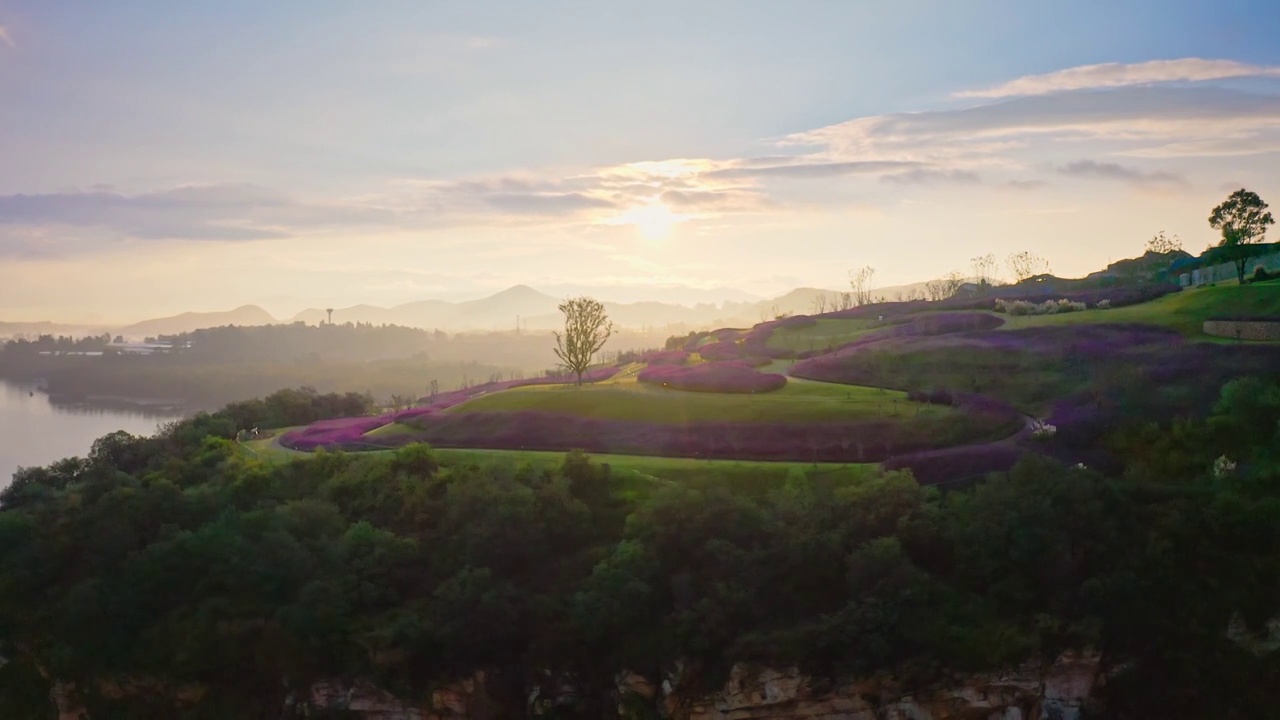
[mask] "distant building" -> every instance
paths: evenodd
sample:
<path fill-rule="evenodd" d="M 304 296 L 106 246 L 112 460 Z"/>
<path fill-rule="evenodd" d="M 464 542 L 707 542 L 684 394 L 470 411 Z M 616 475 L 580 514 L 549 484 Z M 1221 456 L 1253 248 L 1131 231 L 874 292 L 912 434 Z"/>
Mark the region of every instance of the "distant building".
<path fill-rule="evenodd" d="M 170 352 L 173 348 L 172 344 L 160 342 L 112 342 L 107 345 L 107 350 L 116 354 L 131 355 L 150 355 Z"/>
<path fill-rule="evenodd" d="M 1177 280 L 1182 287 L 1196 287 L 1239 278 L 1235 262 L 1216 262 L 1214 252 L 1218 248 L 1212 248 L 1199 257 L 1190 257 L 1178 260 L 1169 267 L 1169 274 Z M 1280 273 L 1280 243 L 1270 245 L 1271 251 L 1267 252 L 1268 245 L 1255 245 L 1260 254 L 1249 259 L 1245 267 L 1245 277 L 1250 276 L 1258 267 L 1262 267 L 1269 273 Z"/>

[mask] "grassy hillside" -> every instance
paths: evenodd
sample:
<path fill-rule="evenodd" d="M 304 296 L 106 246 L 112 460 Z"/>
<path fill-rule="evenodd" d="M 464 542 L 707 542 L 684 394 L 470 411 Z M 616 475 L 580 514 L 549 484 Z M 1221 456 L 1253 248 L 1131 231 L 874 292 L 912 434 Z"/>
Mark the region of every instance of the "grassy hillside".
<path fill-rule="evenodd" d="M 836 347 L 856 339 L 880 324 L 872 319 L 841 319 L 819 318 L 814 324 L 806 327 L 792 328 L 778 327 L 768 339 L 768 347 L 802 352 Z"/>
<path fill-rule="evenodd" d="M 592 454 L 593 462 L 609 465 L 615 478 L 632 486 L 645 482 L 674 483 L 683 484 L 694 481 L 721 481 L 735 483 L 780 483 L 793 476 L 824 477 L 847 481 L 853 481 L 874 475 L 876 464 L 750 461 L 732 460 L 703 460 L 684 458 L 614 454 Z M 539 470 L 559 467 L 565 456 L 564 452 L 491 449 L 459 449 L 435 448 L 433 452 L 444 466 L 477 466 L 506 465 L 518 467 L 528 465 Z M 276 463 L 309 457 L 310 453 L 291 450 L 275 443 L 272 438 L 243 443 L 254 457 Z M 368 434 L 382 435 L 413 429 L 393 423 Z M 396 450 L 374 450 L 373 454 L 391 456 Z"/>
<path fill-rule="evenodd" d="M 1009 317 L 1004 329 L 1009 330 L 1040 326 L 1097 323 L 1137 323 L 1172 328 L 1189 337 L 1208 338 L 1202 331 L 1203 321 L 1217 316 L 1254 315 L 1280 315 L 1280 281 L 1240 286 L 1234 284 L 1186 290 L 1145 303 L 1118 308 L 1052 315 Z"/>
<path fill-rule="evenodd" d="M 678 391 L 639 383 L 632 377 L 583 386 L 555 385 L 521 387 L 477 398 L 447 412 L 456 414 L 533 411 L 606 420 L 625 420 L 675 424 L 706 422 L 762 422 L 779 423 L 836 421 L 898 415 L 940 417 L 957 412 L 949 408 L 909 402 L 905 393 L 880 389 L 792 379 L 782 389 L 757 395 Z"/>

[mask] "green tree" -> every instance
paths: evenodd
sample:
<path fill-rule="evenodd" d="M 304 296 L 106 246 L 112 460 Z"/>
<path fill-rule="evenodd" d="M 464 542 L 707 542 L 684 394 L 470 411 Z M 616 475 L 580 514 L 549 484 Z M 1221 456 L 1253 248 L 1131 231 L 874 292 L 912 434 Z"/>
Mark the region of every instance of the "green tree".
<path fill-rule="evenodd" d="M 559 309 L 565 316 L 565 331 L 555 333 L 557 345 L 555 352 L 563 367 L 577 374 L 577 384 L 581 384 L 582 375 L 591 363 L 594 357 L 612 334 L 613 326 L 606 313 L 603 304 L 592 298 L 583 296 L 566 300 L 559 305 Z"/>
<path fill-rule="evenodd" d="M 1224 249 L 1224 256 L 1236 265 L 1239 282 L 1244 283 L 1246 263 L 1253 254 L 1247 246 L 1262 240 L 1268 227 L 1275 223 L 1272 214 L 1267 211 L 1268 205 L 1254 192 L 1241 188 L 1233 193 L 1224 201 L 1214 208 L 1208 220 L 1210 225 L 1221 233 L 1219 247 Z"/>

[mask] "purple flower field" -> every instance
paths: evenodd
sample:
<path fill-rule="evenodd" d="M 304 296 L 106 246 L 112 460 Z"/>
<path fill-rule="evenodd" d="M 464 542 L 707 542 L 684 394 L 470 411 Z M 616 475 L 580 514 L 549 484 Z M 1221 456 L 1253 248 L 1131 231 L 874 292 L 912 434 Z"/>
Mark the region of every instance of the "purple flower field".
<path fill-rule="evenodd" d="M 362 437 L 365 433 L 386 425 L 431 415 L 455 406 L 480 395 L 521 386 L 576 382 L 576 376 L 561 375 L 486 383 L 472 387 L 443 393 L 419 400 L 428 404 L 393 413 L 366 417 L 342 418 L 317 422 L 285 433 L 279 440 L 281 445 L 296 450 L 311 451 L 321 447 L 352 447 L 372 444 L 369 439 Z M 584 383 L 602 381 L 615 375 L 620 368 L 614 366 L 591 368 L 582 378 Z"/>
<path fill-rule="evenodd" d="M 702 358 L 709 361 L 726 361 L 739 359 L 743 357 L 745 349 L 744 346 L 732 341 L 718 341 L 701 346 L 698 351 Z"/>
<path fill-rule="evenodd" d="M 775 359 L 795 357 L 792 350 L 769 347 L 768 342 L 775 329 L 791 318 L 786 319 L 771 321 L 758 325 L 745 335 L 742 342 L 745 352 L 753 356 Z M 805 318 L 810 326 L 817 321 L 808 316 L 798 316 Z M 805 324 L 791 326 L 802 328 Z"/>
<path fill-rule="evenodd" d="M 672 365 L 685 365 L 690 357 L 690 353 L 682 350 L 654 350 L 643 354 L 638 358 L 638 362 L 644 362 L 651 366 Z"/>
<path fill-rule="evenodd" d="M 296 450 L 310 451 L 322 447 L 350 446 L 366 442 L 363 437 L 365 433 L 392 422 L 391 416 L 376 416 L 370 417 L 344 418 L 317 422 L 303 428 L 291 431 L 280 438 L 280 444 Z"/>
<path fill-rule="evenodd" d="M 786 384 L 786 377 L 779 374 L 759 372 L 745 362 L 728 361 L 724 362 L 709 362 L 691 366 L 651 365 L 636 375 L 639 382 L 680 390 L 723 393 L 761 393 L 779 389 Z"/>

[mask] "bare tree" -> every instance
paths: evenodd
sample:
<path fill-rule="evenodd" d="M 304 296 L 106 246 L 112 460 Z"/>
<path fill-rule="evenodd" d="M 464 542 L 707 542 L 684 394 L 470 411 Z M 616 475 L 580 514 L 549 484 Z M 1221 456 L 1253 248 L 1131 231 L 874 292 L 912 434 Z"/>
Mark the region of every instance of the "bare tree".
<path fill-rule="evenodd" d="M 823 314 L 827 312 L 829 302 L 829 298 L 827 292 L 821 292 L 813 298 L 811 303 L 814 314 Z"/>
<path fill-rule="evenodd" d="M 849 291 L 843 291 L 836 296 L 837 310 L 849 310 L 855 306 L 853 292 Z"/>
<path fill-rule="evenodd" d="M 613 326 L 606 314 L 603 304 L 592 298 L 583 296 L 566 300 L 559 305 L 559 310 L 565 315 L 565 327 L 563 333 L 555 332 L 557 346 L 554 351 L 564 368 L 577 374 L 577 384 L 581 384 L 582 375 L 613 332 Z"/>
<path fill-rule="evenodd" d="M 872 266 L 865 266 L 858 269 L 849 271 L 849 280 L 853 296 L 853 301 L 856 306 L 871 304 L 872 298 L 871 283 L 876 271 Z"/>
<path fill-rule="evenodd" d="M 1048 273 L 1050 269 L 1049 263 L 1042 257 L 1027 250 L 1007 256 L 1006 263 L 1016 282 L 1021 282 L 1029 278 Z"/>
<path fill-rule="evenodd" d="M 956 270 L 942 277 L 926 282 L 926 292 L 930 301 L 940 301 L 955 296 L 964 283 L 964 276 Z"/>
<path fill-rule="evenodd" d="M 987 254 L 972 258 L 971 263 L 974 273 L 980 285 L 985 286 L 991 285 L 994 278 L 994 274 L 997 266 L 997 262 L 994 254 Z"/>
<path fill-rule="evenodd" d="M 1178 236 L 1167 237 L 1162 229 L 1146 242 L 1145 251 L 1148 253 L 1153 253 L 1163 255 L 1183 250 L 1182 242 Z"/>

